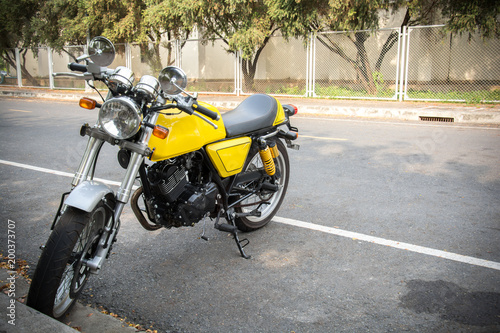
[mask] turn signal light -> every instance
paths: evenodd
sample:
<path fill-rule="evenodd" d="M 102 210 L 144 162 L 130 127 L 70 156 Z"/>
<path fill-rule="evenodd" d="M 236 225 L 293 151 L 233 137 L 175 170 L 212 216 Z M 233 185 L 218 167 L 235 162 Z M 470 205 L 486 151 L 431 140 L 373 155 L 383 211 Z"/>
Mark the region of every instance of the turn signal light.
<path fill-rule="evenodd" d="M 153 132 L 152 134 L 156 137 L 161 138 L 159 139 L 164 139 L 168 136 L 169 130 L 166 128 L 162 126 L 157 125 L 153 128 Z"/>
<path fill-rule="evenodd" d="M 83 108 L 91 110 L 95 108 L 97 103 L 95 100 L 89 98 L 83 97 L 85 98 L 81 98 L 79 102 L 79 106 Z"/>
<path fill-rule="evenodd" d="M 283 136 L 287 139 L 292 140 L 296 140 L 298 137 L 298 132 L 290 131 L 288 132 Z"/>

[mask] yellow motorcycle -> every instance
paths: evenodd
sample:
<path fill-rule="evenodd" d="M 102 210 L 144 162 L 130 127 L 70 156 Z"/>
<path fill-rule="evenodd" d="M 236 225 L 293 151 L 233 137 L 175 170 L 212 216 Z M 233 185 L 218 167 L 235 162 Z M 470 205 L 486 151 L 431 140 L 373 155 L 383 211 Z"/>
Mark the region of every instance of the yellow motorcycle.
<path fill-rule="evenodd" d="M 130 200 L 133 211 L 141 225 L 148 230 L 187 226 L 209 219 L 213 220 L 215 229 L 232 234 L 242 257 L 249 258 L 243 249 L 250 241 L 239 238 L 238 231 L 249 232 L 265 226 L 274 216 L 279 209 L 287 190 L 290 170 L 289 159 L 284 141 L 290 149 L 298 149 L 298 145 L 292 143 L 298 136 L 297 128 L 292 127 L 289 120 L 298 110 L 292 105 L 281 105 L 276 98 L 262 94 L 256 94 L 249 97 L 233 110 L 222 114 L 214 107 L 185 92 L 187 77 L 180 68 L 170 66 L 163 69 L 158 78 L 148 75 L 143 76 L 134 87 L 134 73 L 126 67 L 108 69 L 115 56 L 114 45 L 105 37 L 96 37 L 89 43 L 89 55 L 84 55 L 68 65 L 70 70 L 82 73 L 54 73 L 55 76 L 63 75 L 104 82 L 110 90 L 102 104 L 87 98 L 80 99 L 80 106 L 88 109 L 99 108 L 98 122 L 93 126 L 83 125 L 79 134 L 90 138 L 73 181 L 71 191 L 64 194 L 52 226 L 52 231 L 39 259 L 28 294 L 27 305 L 55 318 L 59 318 L 69 311 L 92 273 L 98 273 L 111 250 L 120 226 L 120 216 L 126 203 Z M 118 158 L 120 165 L 127 171 L 116 194 L 110 187 L 93 179 L 97 159 L 104 142 L 119 147 Z M 141 185 L 133 191 L 137 179 Z M 201 238 L 208 240 L 204 233 Z"/>

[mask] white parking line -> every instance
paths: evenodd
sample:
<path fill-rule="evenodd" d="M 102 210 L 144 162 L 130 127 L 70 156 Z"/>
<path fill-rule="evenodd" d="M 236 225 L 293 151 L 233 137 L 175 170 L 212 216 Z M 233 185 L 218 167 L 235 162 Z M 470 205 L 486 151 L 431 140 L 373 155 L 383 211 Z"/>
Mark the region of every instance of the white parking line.
<path fill-rule="evenodd" d="M 322 232 L 353 239 L 404 250 L 437 257 L 450 260 L 493 269 L 500 270 L 500 263 L 453 253 L 420 246 L 386 239 L 340 229 L 328 227 L 306 222 L 280 217 L 274 217 L 273 220 L 275 222 Z"/>
<path fill-rule="evenodd" d="M 422 254 L 469 264 L 471 265 L 500 270 L 500 263 L 477 258 L 415 245 L 386 239 L 349 231 L 324 226 L 307 222 L 275 216 L 272 220 L 275 222 L 297 227 L 318 231 L 330 234 L 353 239 L 371 243 L 409 251 Z M 72 178 L 74 174 L 29 165 L 10 161 L 0 160 L 0 164 L 8 165 L 46 173 Z M 119 182 L 96 178 L 95 180 L 112 185 L 120 185 Z"/>
<path fill-rule="evenodd" d="M 23 110 L 15 109 L 9 109 L 9 111 L 19 112 L 28 113 L 32 113 L 32 111 Z"/>
<path fill-rule="evenodd" d="M 300 138 L 306 138 L 319 139 L 324 140 L 341 141 L 347 141 L 349 140 L 344 138 L 340 138 L 322 137 L 314 136 L 300 135 Z"/>
<path fill-rule="evenodd" d="M 294 119 L 316 120 L 336 122 L 351 122 L 388 125 L 393 125 L 427 127 L 438 127 L 452 129 L 469 129 L 490 130 L 494 130 L 499 131 L 500 127 L 494 124 L 490 125 L 493 127 L 486 127 L 489 125 L 481 125 L 473 126 L 463 125 L 459 123 L 446 123 L 446 125 L 424 123 L 416 121 L 412 122 L 396 121 L 378 121 L 367 118 L 362 120 L 349 118 L 349 119 L 336 118 L 316 117 L 301 116 Z"/>
<path fill-rule="evenodd" d="M 72 178 L 74 177 L 74 173 L 69 173 L 50 169 L 39 167 L 29 165 L 20 163 L 3 160 L 0 160 L 0 164 L 3 164 L 22 168 L 51 174 L 61 176 Z M 110 185 L 114 185 L 118 186 L 122 183 L 116 181 L 112 181 L 99 178 L 94 178 L 94 180 Z"/>

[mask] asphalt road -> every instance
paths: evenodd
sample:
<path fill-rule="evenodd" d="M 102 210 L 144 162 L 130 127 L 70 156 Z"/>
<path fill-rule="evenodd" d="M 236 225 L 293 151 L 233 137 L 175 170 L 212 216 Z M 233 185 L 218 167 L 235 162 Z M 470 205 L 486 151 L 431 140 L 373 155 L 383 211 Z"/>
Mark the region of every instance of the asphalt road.
<path fill-rule="evenodd" d="M 251 242 L 246 249 L 254 258 L 248 261 L 239 257 L 233 240 L 207 223 L 209 242 L 199 240 L 203 225 L 172 230 L 145 231 L 135 220 L 129 207 L 122 216 L 122 227 L 113 254 L 100 274 L 91 278 L 82 298 L 83 303 L 102 307 L 132 321 L 162 332 L 381 332 L 498 332 L 500 328 L 500 128 L 401 122 L 368 121 L 345 119 L 296 117 L 293 122 L 300 130 L 300 151 L 290 151 L 292 173 L 288 193 L 277 219 L 261 230 L 245 235 Z M 69 189 L 71 178 L 52 172 L 74 173 L 86 143 L 78 134 L 81 123 L 95 121 L 97 112 L 80 109 L 73 103 L 4 98 L 0 103 L 0 252 L 6 253 L 8 219 L 16 224 L 16 258 L 28 260 L 33 271 L 40 253 L 39 246 L 45 242 L 61 193 Z M 124 173 L 116 161 L 116 148 L 105 147 L 99 159 L 97 177 L 118 181 Z"/>

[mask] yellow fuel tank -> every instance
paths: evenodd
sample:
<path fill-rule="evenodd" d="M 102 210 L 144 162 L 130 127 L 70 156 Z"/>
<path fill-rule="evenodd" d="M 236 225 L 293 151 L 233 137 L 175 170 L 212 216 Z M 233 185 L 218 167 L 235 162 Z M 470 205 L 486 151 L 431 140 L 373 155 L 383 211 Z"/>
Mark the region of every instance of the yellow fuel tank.
<path fill-rule="evenodd" d="M 176 109 L 170 109 L 167 113 L 176 115 L 166 115 L 160 114 L 156 123 L 170 130 L 167 138 L 162 139 L 152 136 L 147 146 L 154 151 L 150 159 L 155 162 L 175 157 L 190 152 L 195 151 L 208 144 L 225 138 L 226 133 L 222 118 L 218 121 L 210 120 L 218 126 L 217 129 L 196 116 L 187 114 Z M 220 112 L 213 106 L 199 101 L 200 105 L 218 113 Z"/>

